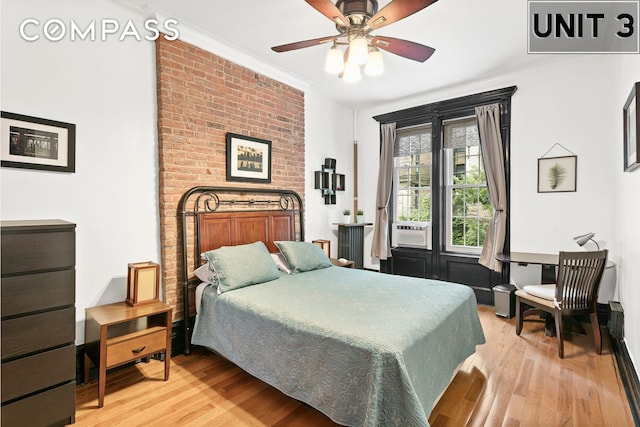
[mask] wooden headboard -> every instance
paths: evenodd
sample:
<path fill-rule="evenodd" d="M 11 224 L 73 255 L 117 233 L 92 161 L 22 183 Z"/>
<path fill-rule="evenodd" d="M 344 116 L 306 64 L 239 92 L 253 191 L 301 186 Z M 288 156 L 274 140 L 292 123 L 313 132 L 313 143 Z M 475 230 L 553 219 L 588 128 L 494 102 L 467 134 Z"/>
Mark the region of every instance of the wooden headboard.
<path fill-rule="evenodd" d="M 193 187 L 181 197 L 178 212 L 180 223 L 180 234 L 178 238 L 181 242 L 180 250 L 182 257 L 182 292 L 185 334 L 185 353 L 190 354 L 191 322 L 191 297 L 190 284 L 195 283 L 191 276 L 194 270 L 202 263 L 200 254 L 220 247 L 252 243 L 258 241 L 264 242 L 270 252 L 278 252 L 273 241 L 284 240 L 304 241 L 303 209 L 301 197 L 292 190 L 258 188 L 206 187 Z"/>

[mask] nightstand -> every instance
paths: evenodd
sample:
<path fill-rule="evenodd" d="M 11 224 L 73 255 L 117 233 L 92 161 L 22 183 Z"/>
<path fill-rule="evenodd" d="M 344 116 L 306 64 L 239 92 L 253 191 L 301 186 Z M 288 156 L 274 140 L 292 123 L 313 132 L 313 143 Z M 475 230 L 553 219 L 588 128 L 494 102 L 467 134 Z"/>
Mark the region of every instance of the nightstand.
<path fill-rule="evenodd" d="M 104 402 L 106 375 L 108 369 L 162 352 L 165 352 L 164 381 L 168 380 L 169 376 L 171 349 L 172 308 L 163 302 L 158 302 L 132 307 L 124 302 L 86 308 L 85 331 L 85 338 L 84 383 L 88 382 L 90 361 L 94 362 L 99 371 L 98 380 L 98 407 L 102 407 Z"/>
<path fill-rule="evenodd" d="M 354 261 L 350 260 L 342 261 L 338 260 L 340 259 L 330 258 L 330 262 L 331 261 L 333 265 L 337 266 L 350 268 L 354 268 Z"/>

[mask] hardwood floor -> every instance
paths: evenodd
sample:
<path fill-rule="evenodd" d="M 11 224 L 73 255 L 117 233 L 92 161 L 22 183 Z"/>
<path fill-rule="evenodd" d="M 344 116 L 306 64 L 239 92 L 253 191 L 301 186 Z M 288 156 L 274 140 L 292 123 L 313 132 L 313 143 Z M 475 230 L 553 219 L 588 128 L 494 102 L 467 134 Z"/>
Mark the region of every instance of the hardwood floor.
<path fill-rule="evenodd" d="M 477 347 L 477 352 L 466 361 L 432 412 L 428 422 L 433 426 L 633 426 L 632 417 L 608 337 L 604 333 L 602 355 L 595 354 L 593 340 L 588 327 L 586 336 L 566 335 L 564 360 L 558 359 L 555 337 L 545 337 L 543 322 L 526 322 L 520 338 L 515 333 L 515 320 L 496 317 L 492 308 L 480 307 L 479 311 L 487 343 Z M 288 397 L 262 382 L 248 375 L 231 363 L 200 348 L 190 356 L 181 355 L 172 359 L 170 381 L 163 382 L 163 362 L 142 363 L 108 374 L 104 408 L 97 409 L 97 382 L 77 386 L 76 426 L 83 426 L 206 426 L 336 426 L 324 415 L 304 404 Z"/>

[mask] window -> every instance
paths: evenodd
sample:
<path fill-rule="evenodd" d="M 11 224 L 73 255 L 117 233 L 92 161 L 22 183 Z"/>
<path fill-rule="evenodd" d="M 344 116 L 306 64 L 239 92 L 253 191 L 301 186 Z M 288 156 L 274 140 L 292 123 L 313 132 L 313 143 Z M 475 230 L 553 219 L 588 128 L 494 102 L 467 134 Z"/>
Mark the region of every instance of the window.
<path fill-rule="evenodd" d="M 422 221 L 429 222 L 431 218 L 431 192 L 432 156 L 431 125 L 421 126 L 397 130 L 397 136 L 394 148 L 394 213 L 395 221 Z"/>
<path fill-rule="evenodd" d="M 442 243 L 446 251 L 475 254 L 480 253 L 493 211 L 489 200 L 475 115 L 467 117 L 441 121 L 438 128 L 442 130 L 442 138 L 437 138 L 436 145 L 441 147 L 442 169 L 442 177 L 433 177 L 433 158 L 432 123 L 416 126 L 398 129 L 394 149 L 394 222 L 432 222 L 432 216 L 437 216 L 444 225 Z M 440 186 L 443 194 L 443 204 L 432 204 L 432 195 L 436 193 L 434 186 Z"/>
<path fill-rule="evenodd" d="M 449 251 L 469 253 L 480 253 L 493 212 L 488 193 L 480 146 L 476 116 L 443 122 L 443 145 L 445 196 L 445 248 Z"/>

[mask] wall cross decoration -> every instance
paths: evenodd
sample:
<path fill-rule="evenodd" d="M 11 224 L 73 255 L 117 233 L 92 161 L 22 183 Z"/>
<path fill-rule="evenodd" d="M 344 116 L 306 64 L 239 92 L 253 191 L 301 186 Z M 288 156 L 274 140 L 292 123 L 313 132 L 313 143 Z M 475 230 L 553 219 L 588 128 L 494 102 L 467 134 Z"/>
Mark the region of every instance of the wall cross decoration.
<path fill-rule="evenodd" d="M 332 158 L 325 158 L 325 162 L 321 166 L 321 170 L 315 172 L 314 180 L 315 184 L 315 189 L 320 189 L 324 198 L 324 204 L 336 204 L 336 191 L 345 191 L 345 174 L 336 174 L 336 160 Z"/>

